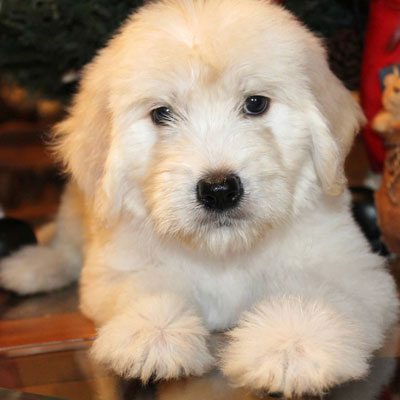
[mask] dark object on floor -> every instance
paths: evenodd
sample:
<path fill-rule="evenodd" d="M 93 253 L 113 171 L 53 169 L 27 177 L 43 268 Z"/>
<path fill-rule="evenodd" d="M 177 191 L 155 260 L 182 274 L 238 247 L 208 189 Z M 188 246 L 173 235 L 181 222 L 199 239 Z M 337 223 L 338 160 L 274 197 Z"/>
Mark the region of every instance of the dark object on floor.
<path fill-rule="evenodd" d="M 381 233 L 378 224 L 378 218 L 374 200 L 374 191 L 365 187 L 351 187 L 350 189 L 352 196 L 352 210 L 353 216 L 371 245 L 373 252 L 378 253 L 385 256 L 389 254 L 389 253 L 385 245 L 381 239 Z"/>
<path fill-rule="evenodd" d="M 17 250 L 23 246 L 37 243 L 35 235 L 31 227 L 27 223 L 17 219 L 11 218 L 0 218 L 0 258 L 4 257 Z"/>

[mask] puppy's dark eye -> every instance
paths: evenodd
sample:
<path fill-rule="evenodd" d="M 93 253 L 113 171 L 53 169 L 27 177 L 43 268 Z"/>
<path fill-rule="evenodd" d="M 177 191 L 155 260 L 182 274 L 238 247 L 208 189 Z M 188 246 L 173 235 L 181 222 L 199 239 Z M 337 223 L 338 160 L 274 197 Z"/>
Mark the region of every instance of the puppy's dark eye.
<path fill-rule="evenodd" d="M 265 112 L 267 109 L 269 105 L 270 99 L 264 96 L 251 96 L 247 98 L 243 107 L 243 112 L 248 115 L 259 115 Z"/>
<path fill-rule="evenodd" d="M 157 125 L 167 125 L 167 123 L 174 120 L 174 116 L 173 112 L 169 107 L 165 106 L 154 109 L 154 110 L 151 111 L 151 117 L 153 122 Z"/>

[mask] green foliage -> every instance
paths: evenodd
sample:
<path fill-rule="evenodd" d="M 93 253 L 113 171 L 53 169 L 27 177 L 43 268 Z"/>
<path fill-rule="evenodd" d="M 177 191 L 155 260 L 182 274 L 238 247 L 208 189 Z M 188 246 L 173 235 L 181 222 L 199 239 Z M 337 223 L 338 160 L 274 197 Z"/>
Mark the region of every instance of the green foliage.
<path fill-rule="evenodd" d="M 284 6 L 296 15 L 302 21 L 307 25 L 310 30 L 322 37 L 327 38 L 331 37 L 341 30 L 346 29 L 351 29 L 356 31 L 363 35 L 365 29 L 368 12 L 369 0 L 284 0 Z"/>
<path fill-rule="evenodd" d="M 93 57 L 97 49 L 102 47 L 121 23 L 134 9 L 142 4 L 144 0 L 119 0 L 113 2 L 109 0 L 0 0 L 0 72 L 3 78 L 15 80 L 21 85 L 29 88 L 32 93 L 38 92 L 50 98 L 57 98 L 63 101 L 67 101 L 74 90 L 76 82 L 70 83 L 63 83 L 63 79 L 67 73 L 76 72 Z"/>
<path fill-rule="evenodd" d="M 369 0 L 284 0 L 285 7 L 291 11 L 312 31 L 323 39 L 328 52 L 330 66 L 332 70 L 336 75 L 350 90 L 358 90 L 360 83 L 360 74 L 365 31 L 368 14 L 369 4 Z"/>

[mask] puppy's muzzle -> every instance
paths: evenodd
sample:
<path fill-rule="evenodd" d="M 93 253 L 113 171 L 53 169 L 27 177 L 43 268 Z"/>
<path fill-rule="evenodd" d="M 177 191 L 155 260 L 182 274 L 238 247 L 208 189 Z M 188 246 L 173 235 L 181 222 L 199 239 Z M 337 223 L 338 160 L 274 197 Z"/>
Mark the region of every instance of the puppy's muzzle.
<path fill-rule="evenodd" d="M 197 183 L 197 199 L 199 203 L 207 209 L 215 211 L 224 211 L 228 209 L 236 207 L 239 203 L 243 195 L 243 187 L 240 178 L 236 175 L 232 174 L 226 175 L 213 174 L 205 177 Z"/>

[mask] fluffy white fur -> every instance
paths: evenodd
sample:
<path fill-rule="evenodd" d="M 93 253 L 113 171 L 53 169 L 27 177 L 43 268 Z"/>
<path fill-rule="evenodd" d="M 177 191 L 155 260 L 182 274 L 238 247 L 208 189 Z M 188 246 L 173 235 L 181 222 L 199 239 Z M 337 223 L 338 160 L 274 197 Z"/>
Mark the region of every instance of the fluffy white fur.
<path fill-rule="evenodd" d="M 149 3 L 132 17 L 84 71 L 80 90 L 71 108 L 69 117 L 55 128 L 56 149 L 72 177 L 58 217 L 58 231 L 48 247 L 27 248 L 1 263 L 1 285 L 22 294 L 55 289 L 76 279 L 82 251 L 81 308 L 100 328 L 92 354 L 121 374 L 143 378 L 173 378 L 187 374 L 202 374 L 213 362 L 207 346 L 209 332 L 230 329 L 229 340 L 218 361 L 226 375 L 241 386 L 293 394 L 320 393 L 335 384 L 366 375 L 371 354 L 382 345 L 385 331 L 395 322 L 397 310 L 395 286 L 380 257 L 373 255 L 351 216 L 342 165 L 363 118 L 360 108 L 328 68 L 325 52 L 319 41 L 281 7 L 261 0 L 168 0 Z M 239 207 L 233 213 L 211 214 L 196 201 L 196 184 L 206 173 L 228 171 L 240 176 L 245 193 Z M 243 113 L 244 100 L 254 94 L 271 98 L 269 110 L 261 116 L 249 117 Z M 158 126 L 151 121 L 150 111 L 165 104 L 173 109 L 177 119 L 167 126 Z"/>
<path fill-rule="evenodd" d="M 131 378 L 139 378 L 146 383 L 151 378 L 176 378 L 177 376 L 202 375 L 208 368 L 212 366 L 214 361 L 208 350 L 206 341 L 208 333 L 200 317 L 195 314 L 181 299 L 169 294 L 159 294 L 154 296 L 143 297 L 130 309 L 112 319 L 100 329 L 98 339 L 94 344 L 92 351 L 95 358 L 112 367 L 119 374 Z"/>
<path fill-rule="evenodd" d="M 159 400 L 202 400 L 207 399 L 230 400 L 257 400 L 268 398 L 262 393 L 254 393 L 241 388 L 234 388 L 225 381 L 216 370 L 201 377 L 193 377 L 184 381 L 184 384 L 181 380 L 175 381 L 173 380 L 160 383 L 157 388 L 157 395 Z M 390 382 L 395 372 L 396 362 L 395 358 L 374 358 L 371 363 L 371 369 L 367 379 L 348 383 L 341 386 L 332 391 L 326 398 L 330 400 L 375 400 L 379 397 Z"/>

